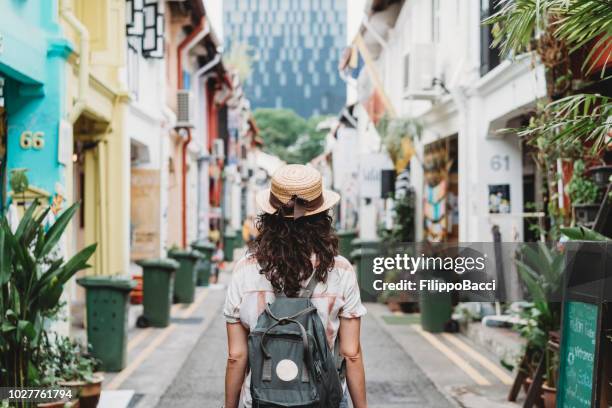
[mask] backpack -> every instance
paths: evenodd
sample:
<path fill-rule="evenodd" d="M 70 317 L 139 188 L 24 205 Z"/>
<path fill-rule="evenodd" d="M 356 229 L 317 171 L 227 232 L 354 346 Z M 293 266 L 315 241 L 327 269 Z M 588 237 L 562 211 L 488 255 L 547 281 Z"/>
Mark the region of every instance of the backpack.
<path fill-rule="evenodd" d="M 251 330 L 248 340 L 248 352 L 251 375 L 251 394 L 254 408 L 298 407 L 303 408 L 338 408 L 343 396 L 343 391 L 340 373 L 343 361 L 339 354 L 339 346 L 337 338 L 333 354 L 328 345 L 325 329 L 317 312 L 310 299 L 317 283 L 316 279 L 313 275 L 307 287 L 300 292 L 299 297 L 294 298 L 278 295 L 273 303 L 266 305 L 266 309 L 259 317 L 255 328 Z"/>

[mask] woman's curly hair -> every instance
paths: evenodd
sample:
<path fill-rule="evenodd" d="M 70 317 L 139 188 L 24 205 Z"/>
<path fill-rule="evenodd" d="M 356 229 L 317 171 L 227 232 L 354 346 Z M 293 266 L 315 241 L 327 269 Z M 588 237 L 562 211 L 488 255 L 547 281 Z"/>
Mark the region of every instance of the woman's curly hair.
<path fill-rule="evenodd" d="M 334 267 L 334 258 L 338 253 L 338 239 L 333 228 L 331 216 L 326 211 L 318 214 L 300 217 L 296 220 L 285 217 L 281 214 L 270 214 L 264 213 L 258 216 L 256 226 L 259 232 L 258 236 L 249 243 L 249 251 L 256 260 L 261 268 L 260 272 L 270 281 L 276 293 L 284 293 L 289 297 L 297 296 L 301 288 L 300 282 L 309 278 L 313 272 L 312 255 L 316 255 L 315 276 L 320 282 L 326 282 L 328 273 Z"/>

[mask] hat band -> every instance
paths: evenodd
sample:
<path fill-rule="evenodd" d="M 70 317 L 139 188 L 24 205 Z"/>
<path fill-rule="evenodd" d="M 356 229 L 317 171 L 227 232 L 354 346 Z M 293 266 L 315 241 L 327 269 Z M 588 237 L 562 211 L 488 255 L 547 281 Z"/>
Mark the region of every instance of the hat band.
<path fill-rule="evenodd" d="M 312 200 L 305 200 L 294 194 L 287 203 L 284 203 L 277 198 L 273 193 L 270 193 L 269 201 L 270 205 L 283 215 L 291 215 L 295 221 L 296 220 L 305 215 L 305 211 L 314 211 L 324 204 L 324 198 L 322 194 Z"/>

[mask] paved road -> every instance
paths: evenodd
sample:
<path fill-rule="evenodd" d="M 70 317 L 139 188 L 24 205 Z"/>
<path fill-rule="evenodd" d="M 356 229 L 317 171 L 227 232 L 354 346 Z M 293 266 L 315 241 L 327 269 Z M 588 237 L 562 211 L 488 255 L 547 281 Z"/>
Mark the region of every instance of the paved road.
<path fill-rule="evenodd" d="M 448 407 L 453 406 L 437 390 L 433 384 L 402 349 L 379 325 L 373 317 L 365 316 L 362 338 L 368 385 L 368 394 L 369 406 L 373 408 Z M 223 385 L 226 353 L 225 334 L 225 324 L 221 314 L 217 313 L 215 319 L 202 335 L 171 385 L 161 399 L 157 407 L 164 408 L 179 406 L 214 408 L 223 405 Z"/>

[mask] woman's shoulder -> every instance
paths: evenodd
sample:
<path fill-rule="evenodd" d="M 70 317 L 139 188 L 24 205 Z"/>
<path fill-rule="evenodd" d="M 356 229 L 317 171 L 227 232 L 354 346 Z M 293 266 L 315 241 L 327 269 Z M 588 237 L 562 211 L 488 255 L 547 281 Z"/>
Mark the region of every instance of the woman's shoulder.
<path fill-rule="evenodd" d="M 345 258 L 345 257 L 341 255 L 337 255 L 334 259 L 334 269 L 336 269 L 340 271 L 341 272 L 353 272 L 353 267 L 350 261 Z"/>
<path fill-rule="evenodd" d="M 258 263 L 255 257 L 251 254 L 248 253 L 236 261 L 233 267 L 234 273 L 243 273 L 251 271 L 258 271 Z"/>

